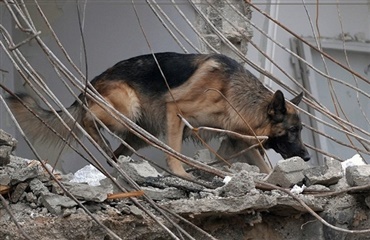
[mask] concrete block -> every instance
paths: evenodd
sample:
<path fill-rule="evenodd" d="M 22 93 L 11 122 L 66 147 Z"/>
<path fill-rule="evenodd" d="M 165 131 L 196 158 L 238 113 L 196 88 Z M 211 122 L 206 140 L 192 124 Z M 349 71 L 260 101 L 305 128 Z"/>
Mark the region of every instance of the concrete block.
<path fill-rule="evenodd" d="M 14 203 L 18 202 L 22 195 L 25 191 L 29 184 L 26 182 L 22 183 L 19 183 L 16 187 L 11 195 L 10 200 L 13 204 Z"/>
<path fill-rule="evenodd" d="M 10 173 L 11 180 L 11 184 L 14 185 L 20 182 L 23 182 L 29 179 L 33 179 L 37 177 L 42 173 L 42 169 L 39 168 L 39 165 L 35 164 L 36 165 L 28 166 L 26 167 Z"/>
<path fill-rule="evenodd" d="M 17 144 L 17 140 L 14 138 L 8 133 L 1 129 L 0 130 L 0 146 L 3 146 L 4 145 L 13 147 L 13 149 L 15 148 Z"/>
<path fill-rule="evenodd" d="M 136 206 L 134 205 L 130 205 L 129 208 L 131 214 L 141 219 L 143 219 L 144 218 L 146 214 L 140 209 Z"/>
<path fill-rule="evenodd" d="M 201 185 L 191 182 L 178 178 L 179 177 L 165 176 L 167 177 L 158 178 L 155 180 L 159 183 L 159 187 L 161 185 L 167 187 L 173 187 L 187 191 L 199 192 L 200 191 L 204 190 L 205 187 Z M 151 185 L 154 186 L 156 185 Z"/>
<path fill-rule="evenodd" d="M 272 172 L 268 176 L 266 180 L 269 183 L 275 184 L 279 186 L 287 188 L 292 186 L 296 184 L 302 183 L 304 179 L 304 176 L 303 171 L 309 168 L 309 166 L 304 160 L 299 157 L 294 157 L 284 160 L 280 160 L 274 168 Z"/>
<path fill-rule="evenodd" d="M 338 182 L 343 176 L 343 172 L 341 163 L 337 160 L 331 158 L 327 158 L 324 166 L 320 166 L 314 167 L 304 170 L 303 174 L 305 175 L 306 182 L 304 183 L 308 186 L 315 184 L 320 184 L 325 186 L 329 186 L 338 183 Z"/>
<path fill-rule="evenodd" d="M 102 202 L 106 200 L 107 198 L 108 193 L 110 193 L 111 189 L 107 189 L 97 186 L 90 186 L 86 184 L 74 183 L 66 183 L 65 186 L 70 192 L 72 194 L 78 199 L 83 201 Z"/>
<path fill-rule="evenodd" d="M 1 185 L 5 186 L 10 184 L 11 179 L 9 175 L 10 174 L 4 173 L 0 173 L 0 185 Z"/>
<path fill-rule="evenodd" d="M 7 146 L 3 145 L 4 146 L 0 146 L 0 166 L 4 166 L 10 163 L 10 157 L 9 157 L 12 151 L 12 147 L 11 146 Z"/>
<path fill-rule="evenodd" d="M 338 182 L 338 183 L 335 184 L 328 187 L 333 191 L 338 191 L 343 190 L 348 188 L 349 186 L 345 177 L 341 178 Z"/>
<path fill-rule="evenodd" d="M 42 194 L 41 193 L 40 200 L 44 207 L 46 207 L 50 213 L 58 215 L 62 213 L 62 207 L 67 208 L 71 208 L 77 206 L 77 203 L 68 197 L 50 193 L 46 194 Z"/>
<path fill-rule="evenodd" d="M 29 184 L 30 188 L 34 195 L 38 197 L 38 196 L 42 194 L 46 194 L 50 192 L 49 191 L 48 189 L 39 179 L 35 178 L 36 179 L 32 179 Z"/>
<path fill-rule="evenodd" d="M 346 168 L 346 177 L 347 181 L 350 186 L 361 186 L 365 185 L 370 184 L 370 165 L 365 165 L 361 166 L 351 166 Z"/>
<path fill-rule="evenodd" d="M 147 161 L 143 160 L 135 160 L 130 157 L 122 156 L 120 156 L 117 163 L 129 176 L 139 184 L 144 183 L 146 179 L 146 178 L 153 177 L 157 177 L 162 175 L 151 165 Z M 118 180 L 122 179 L 123 180 L 118 171 L 115 171 L 114 175 L 119 176 Z"/>
<path fill-rule="evenodd" d="M 317 184 L 313 184 L 315 185 L 310 185 L 309 187 L 305 188 L 305 191 L 310 192 L 320 192 L 331 191 L 330 188 L 327 187 L 323 185 Z"/>
<path fill-rule="evenodd" d="M 253 178 L 247 171 L 243 170 L 244 171 L 239 172 L 231 177 L 230 181 L 228 182 L 223 186 L 216 189 L 216 193 L 217 192 L 219 196 L 228 197 L 237 197 L 242 196 L 250 192 L 255 189 L 255 184 Z"/>
<path fill-rule="evenodd" d="M 249 163 L 238 162 L 231 164 L 230 171 L 231 171 L 235 173 L 239 172 L 243 170 L 248 171 L 246 172 L 251 172 L 260 173 L 260 169 L 257 166 L 248 164 Z"/>
<path fill-rule="evenodd" d="M 10 163 L 10 155 L 11 153 L 15 148 L 17 144 L 17 140 L 15 140 L 12 136 L 1 129 L 0 130 L 0 166 L 4 166 Z"/>
<path fill-rule="evenodd" d="M 176 199 L 187 198 L 187 197 L 184 191 L 181 190 L 173 187 L 162 189 L 150 187 L 141 187 L 141 188 L 145 193 L 147 195 L 154 200 L 158 201 L 165 200 L 171 200 Z"/>

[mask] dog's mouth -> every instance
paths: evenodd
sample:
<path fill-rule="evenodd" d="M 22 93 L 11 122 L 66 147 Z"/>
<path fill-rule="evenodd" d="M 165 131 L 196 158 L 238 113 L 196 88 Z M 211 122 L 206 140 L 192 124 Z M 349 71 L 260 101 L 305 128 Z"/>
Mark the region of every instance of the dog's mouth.
<path fill-rule="evenodd" d="M 310 160 L 311 158 L 310 154 L 306 151 L 302 151 L 302 153 L 298 154 L 292 154 L 280 153 L 283 158 L 286 159 L 293 157 L 297 157 L 296 156 L 301 158 L 306 162 Z"/>
<path fill-rule="evenodd" d="M 286 151 L 286 146 L 281 144 L 277 144 L 277 148 L 278 148 L 277 152 L 285 159 L 286 159 L 297 156 L 301 158 L 305 161 L 308 161 L 312 158 L 306 149 L 302 149 L 297 153 L 289 154 L 287 150 Z"/>

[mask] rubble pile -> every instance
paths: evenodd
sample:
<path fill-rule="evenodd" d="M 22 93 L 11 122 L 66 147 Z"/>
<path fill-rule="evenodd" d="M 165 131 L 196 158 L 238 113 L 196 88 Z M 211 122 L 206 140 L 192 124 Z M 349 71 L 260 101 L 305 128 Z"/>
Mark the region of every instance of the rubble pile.
<path fill-rule="evenodd" d="M 366 189 L 329 197 L 321 197 L 317 195 L 345 189 L 352 186 L 361 186 L 370 184 L 370 165 L 361 165 L 349 166 L 344 171 L 341 162 L 328 158 L 324 166 L 311 167 L 301 159 L 295 157 L 290 159 L 279 161 L 270 175 L 260 173 L 258 169 L 245 163 L 235 163 L 228 169 L 230 176 L 224 179 L 216 177 L 206 184 L 189 182 L 175 177 L 162 175 L 146 161 L 121 156 L 118 164 L 128 175 L 138 183 L 147 196 L 154 200 L 157 204 L 179 214 L 219 239 L 366 239 L 364 235 L 356 235 L 336 231 L 323 225 L 308 213 L 303 206 L 286 193 L 279 190 L 259 188 L 255 182 L 263 181 L 287 188 L 292 188 L 295 194 L 328 222 L 336 226 L 348 229 L 363 229 L 370 226 L 370 194 Z M 0 165 L 0 192 L 5 198 L 17 221 L 31 239 L 110 239 L 107 233 L 91 219 L 77 203 L 69 197 L 38 161 L 19 158 L 11 155 L 13 145 L 4 156 L 6 164 Z M 92 181 L 87 178 L 71 174 L 65 175 L 54 171 L 54 177 L 58 179 L 69 192 L 100 221 L 123 239 L 169 239 L 168 234 L 145 213 L 127 198 L 119 199 L 109 199 L 110 194 L 122 191 L 109 179 L 94 172 Z M 0 201 L 0 233 L 1 239 L 23 239 L 4 205 Z M 112 173 L 119 184 L 130 191 L 135 189 L 117 172 Z M 194 238 L 199 239 L 205 237 L 184 224 L 183 228 L 194 232 Z M 146 201 L 140 201 L 156 215 L 161 216 Z M 95 170 L 92 166 L 86 166 L 84 171 L 78 171 L 85 174 Z M 203 150 L 195 157 L 207 158 L 207 151 Z M 173 229 L 172 225 L 161 218 L 165 225 Z M 208 159 L 197 159 L 207 161 Z"/>

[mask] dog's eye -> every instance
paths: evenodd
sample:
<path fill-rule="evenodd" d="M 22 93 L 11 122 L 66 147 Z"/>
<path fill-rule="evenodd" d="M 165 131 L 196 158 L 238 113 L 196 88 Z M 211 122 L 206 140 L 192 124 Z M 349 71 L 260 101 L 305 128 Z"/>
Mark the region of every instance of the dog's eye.
<path fill-rule="evenodd" d="M 288 129 L 290 133 L 291 132 L 298 132 L 299 131 L 299 127 L 298 126 L 294 126 L 292 127 L 291 127 Z"/>

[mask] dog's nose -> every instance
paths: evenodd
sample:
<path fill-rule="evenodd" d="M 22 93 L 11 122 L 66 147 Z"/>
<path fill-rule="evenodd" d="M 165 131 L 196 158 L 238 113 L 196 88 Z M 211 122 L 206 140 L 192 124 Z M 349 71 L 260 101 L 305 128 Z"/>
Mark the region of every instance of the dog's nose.
<path fill-rule="evenodd" d="M 305 161 L 309 161 L 311 157 L 307 150 L 303 150 L 301 153 L 301 158 Z"/>

